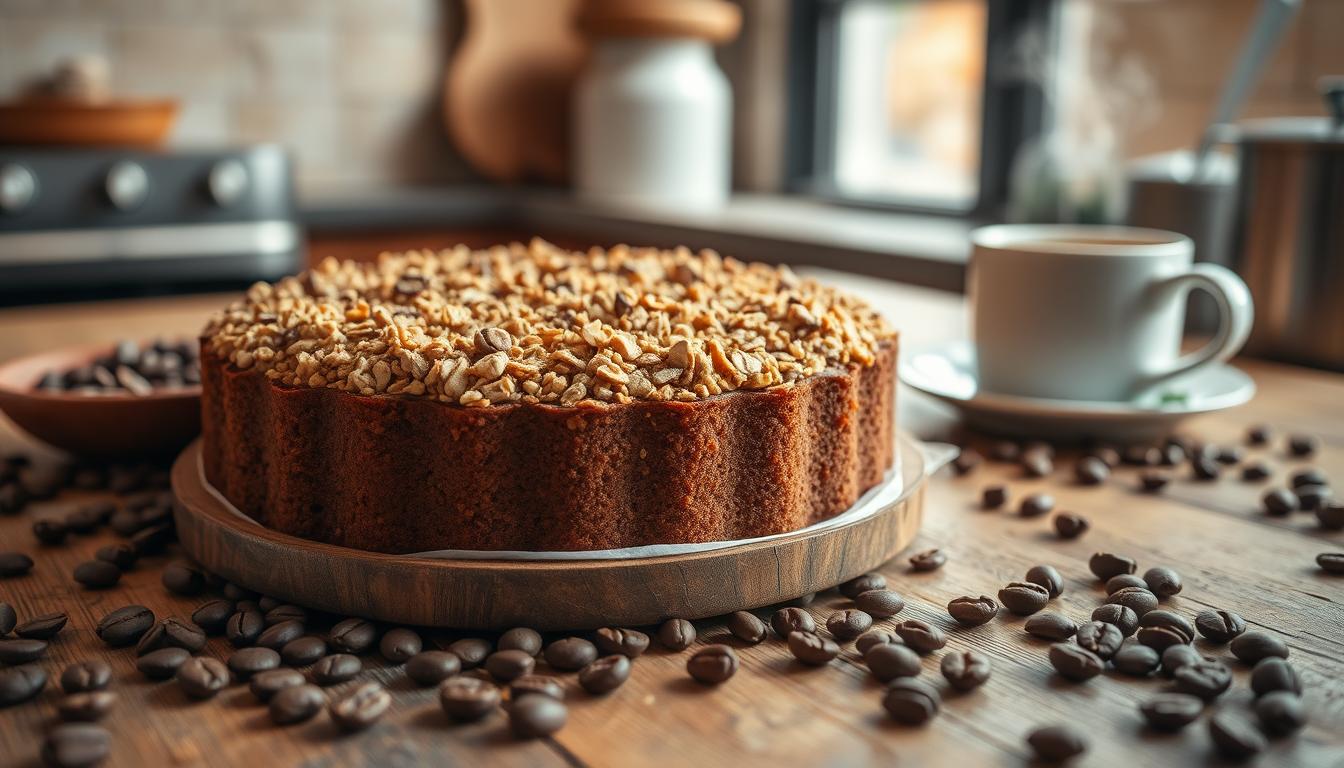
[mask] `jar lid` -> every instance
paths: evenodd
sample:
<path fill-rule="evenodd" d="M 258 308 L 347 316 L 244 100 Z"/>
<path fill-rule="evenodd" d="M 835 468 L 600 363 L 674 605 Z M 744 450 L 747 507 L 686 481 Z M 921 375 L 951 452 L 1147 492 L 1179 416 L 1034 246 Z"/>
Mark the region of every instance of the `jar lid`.
<path fill-rule="evenodd" d="M 730 41 L 737 36 L 741 25 L 741 13 L 739 7 L 723 0 L 586 0 L 578 18 L 579 28 L 592 37 L 633 37 L 698 38 L 717 44 Z"/>

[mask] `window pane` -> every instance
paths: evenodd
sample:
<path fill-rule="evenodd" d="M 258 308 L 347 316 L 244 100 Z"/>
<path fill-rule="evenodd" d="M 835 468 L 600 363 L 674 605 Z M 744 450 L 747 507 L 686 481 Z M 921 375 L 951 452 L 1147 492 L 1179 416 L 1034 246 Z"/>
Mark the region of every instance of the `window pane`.
<path fill-rule="evenodd" d="M 948 208 L 971 208 L 977 197 L 983 72 L 986 43 L 986 9 L 984 0 L 852 0 L 841 7 L 837 38 L 837 111 L 834 138 L 835 182 L 839 192 L 845 196 L 890 198 Z"/>

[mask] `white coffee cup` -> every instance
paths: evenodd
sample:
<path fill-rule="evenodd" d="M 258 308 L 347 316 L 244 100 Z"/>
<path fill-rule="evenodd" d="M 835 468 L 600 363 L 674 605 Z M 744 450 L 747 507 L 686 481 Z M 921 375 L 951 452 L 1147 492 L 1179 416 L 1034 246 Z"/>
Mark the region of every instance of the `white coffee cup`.
<path fill-rule="evenodd" d="M 974 230 L 967 284 L 980 391 L 1038 398 L 1125 402 L 1170 379 L 1231 357 L 1243 346 L 1252 325 L 1253 307 L 1246 284 L 1230 270 L 1210 263 L 1193 264 L 1193 244 L 1186 236 L 1160 230 L 1123 227 L 1047 225 L 995 225 Z M 1218 333 L 1201 349 L 1185 355 L 1180 354 L 1187 295 L 1195 287 L 1211 293 L 1218 307 Z"/>

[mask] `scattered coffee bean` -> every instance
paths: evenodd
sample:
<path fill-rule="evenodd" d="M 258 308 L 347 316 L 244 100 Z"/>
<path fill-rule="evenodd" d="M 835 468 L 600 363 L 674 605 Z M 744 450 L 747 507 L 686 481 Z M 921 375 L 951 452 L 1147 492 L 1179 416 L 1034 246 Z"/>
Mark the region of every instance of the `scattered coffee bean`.
<path fill-rule="evenodd" d="M 873 623 L 873 618 L 866 612 L 856 609 L 845 609 L 834 613 L 829 616 L 826 623 L 827 628 L 833 637 L 841 641 L 851 640 L 860 636 L 870 629 Z M 760 628 L 761 638 L 765 637 L 763 624 Z"/>
<path fill-rule="evenodd" d="M 461 663 L 457 656 L 447 651 L 429 650 L 418 653 L 406 661 L 405 670 L 408 678 L 422 687 L 437 685 L 444 680 L 461 672 Z M 532 655 L 523 650 L 515 649 L 506 649 L 496 653 L 512 653 L 521 654 L 532 660 Z M 487 670 L 489 670 L 489 662 L 487 658 Z"/>
<path fill-rule="evenodd" d="M 494 650 L 489 641 L 479 638 L 462 638 L 451 643 L 447 650 L 455 654 L 460 660 L 463 670 L 470 670 L 479 667 Z"/>
<path fill-rule="evenodd" d="M 265 630 L 263 615 L 259 611 L 251 609 L 241 609 L 230 616 L 225 626 L 225 636 L 230 644 L 237 648 L 254 644 Z"/>
<path fill-rule="evenodd" d="M 994 461 L 1007 463 L 1019 461 L 1021 454 L 1021 447 L 1016 443 L 1009 441 L 998 441 L 990 448 L 990 456 Z"/>
<path fill-rule="evenodd" d="M 1075 539 L 1085 534 L 1090 528 L 1090 522 L 1083 516 L 1066 512 L 1055 515 L 1053 519 L 1053 526 L 1059 538 L 1067 540 Z"/>
<path fill-rule="evenodd" d="M 969 473 L 978 467 L 982 463 L 983 459 L 982 455 L 973 449 L 968 448 L 964 448 L 959 451 L 957 456 L 952 463 L 953 470 L 959 476 L 963 476 Z"/>
<path fill-rule="evenodd" d="M 770 623 L 772 629 L 780 639 L 786 639 L 792 631 L 804 631 L 811 632 L 816 630 L 815 622 L 812 616 L 805 609 L 794 607 L 786 607 L 778 610 L 772 615 Z"/>
<path fill-rule="evenodd" d="M 1055 501 L 1052 495 L 1044 493 L 1033 493 L 1025 497 L 1019 505 L 1019 515 L 1028 518 L 1037 517 L 1051 512 L 1055 506 Z"/>
<path fill-rule="evenodd" d="M 508 707 L 509 728 L 514 737 L 520 739 L 531 739 L 547 736 L 560 730 L 567 723 L 568 712 L 564 703 L 548 696 L 532 694 L 523 696 Z"/>
<path fill-rule="evenodd" d="M 1307 721 L 1306 711 L 1299 696 L 1287 691 L 1275 691 L 1262 696 L 1255 702 L 1254 709 L 1265 732 L 1274 737 L 1285 737 L 1303 728 Z"/>
<path fill-rule="evenodd" d="M 111 563 L 100 560 L 92 560 L 81 563 L 74 569 L 73 576 L 74 580 L 89 589 L 103 589 L 111 587 L 118 583 L 122 573 L 120 569 Z"/>
<path fill-rule="evenodd" d="M 754 614 L 747 611 L 737 611 L 728 618 L 727 625 L 729 631 L 737 638 L 747 643 L 754 644 L 762 642 L 767 637 L 767 628 L 764 622 Z"/>
<path fill-rule="evenodd" d="M 1125 587 L 1107 596 L 1107 603 L 1121 605 L 1131 609 L 1135 614 L 1135 627 L 1137 627 L 1137 619 L 1143 615 L 1157 608 L 1159 604 L 1158 597 L 1146 587 Z"/>
<path fill-rule="evenodd" d="M 787 640 L 790 651 L 799 662 L 811 666 L 822 666 L 829 663 L 839 655 L 840 649 L 836 643 L 813 632 L 801 631 L 794 631 L 789 634 Z"/>
<path fill-rule="evenodd" d="M 901 612 L 905 606 L 903 598 L 894 591 L 882 589 L 865 591 L 853 599 L 856 607 L 877 619 L 888 618 Z M 806 631 L 812 631 L 811 627 L 804 626 L 796 628 Z"/>
<path fill-rule="evenodd" d="M 48 642 L 38 639 L 0 639 L 0 663 L 16 665 L 34 661 L 45 656 L 48 646 Z"/>
<path fill-rule="evenodd" d="M 0 578 L 12 578 L 25 575 L 32 569 L 34 562 L 29 556 L 23 553 L 14 551 L 0 552 Z"/>
<path fill-rule="evenodd" d="M 1246 631 L 1247 626 L 1245 621 L 1237 614 L 1231 612 L 1219 610 L 1203 610 L 1196 616 L 1195 625 L 1201 635 L 1215 643 L 1227 643 Z"/>
<path fill-rule="evenodd" d="M 1053 763 L 1064 762 L 1085 753 L 1089 747 L 1089 742 L 1082 732 L 1070 726 L 1064 725 L 1055 725 L 1036 729 L 1027 737 L 1027 741 L 1038 759 Z"/>
<path fill-rule="evenodd" d="M 1096 608 L 1091 615 L 1091 619 L 1095 622 L 1104 622 L 1117 628 L 1123 637 L 1128 637 L 1134 634 L 1138 627 L 1139 617 L 1131 608 L 1117 603 L 1109 603 Z"/>
<path fill-rule="evenodd" d="M 1317 565 L 1322 571 L 1332 574 L 1344 574 L 1344 552 L 1325 552 L 1317 555 L 1316 560 Z"/>
<path fill-rule="evenodd" d="M 1123 643 L 1124 635 L 1116 625 L 1100 621 L 1094 620 L 1081 625 L 1073 638 L 1079 647 L 1094 654 L 1103 660 L 1110 659 Z"/>
<path fill-rule="evenodd" d="M 917 572 L 927 572 L 936 570 L 942 567 L 947 561 L 947 555 L 940 549 L 935 548 L 920 552 L 910 557 L 908 561 L 912 569 Z"/>
<path fill-rule="evenodd" d="M 1304 511 L 1315 512 L 1333 500 L 1333 492 L 1329 487 L 1320 485 L 1305 485 L 1294 490 L 1298 501 L 1298 508 Z"/>
<path fill-rule="evenodd" d="M 96 722 L 106 717 L 118 700 L 117 694 L 103 690 L 81 692 L 68 695 L 57 704 L 57 711 L 61 719 L 67 722 Z"/>
<path fill-rule="evenodd" d="M 1246 433 L 1246 444 L 1254 446 L 1263 446 L 1268 444 L 1272 437 L 1272 429 L 1267 425 L 1260 424 L 1249 427 Z"/>
<path fill-rule="evenodd" d="M 1173 673 L 1172 678 L 1178 692 L 1196 696 L 1206 701 L 1212 701 L 1223 693 L 1230 687 L 1233 678 L 1231 670 L 1223 663 L 1213 659 L 1201 658 L 1200 660 L 1178 666 Z"/>
<path fill-rule="evenodd" d="M 1240 463 L 1244 457 L 1244 453 L 1239 447 L 1233 446 L 1220 446 L 1214 452 L 1214 458 L 1221 464 L 1230 466 Z"/>
<path fill-rule="evenodd" d="M 206 699 L 212 697 L 229 684 L 230 678 L 229 670 L 223 662 L 211 657 L 194 657 L 183 663 L 176 672 L 176 679 L 185 694 L 194 699 Z"/>
<path fill-rule="evenodd" d="M 1125 448 L 1123 455 L 1123 460 L 1125 464 L 1138 467 L 1155 466 L 1161 463 L 1162 455 L 1159 449 L 1154 446 L 1138 445 L 1132 445 Z"/>
<path fill-rule="evenodd" d="M 265 628 L 255 640 L 255 645 L 279 650 L 288 643 L 304 635 L 306 631 L 305 625 L 301 622 L 294 620 L 289 620 Z M 384 648 L 388 642 L 386 636 L 403 631 L 398 629 L 392 629 L 383 637 Z M 405 639 L 402 635 L 397 634 L 395 643 L 399 643 Z M 401 662 L 390 657 L 384 652 L 384 657 L 395 663 Z M 262 617 L 262 624 L 266 622 Z M 416 636 L 417 643 L 419 638 Z"/>
<path fill-rule="evenodd" d="M 841 584 L 839 588 L 841 594 L 848 598 L 853 599 L 865 591 L 885 589 L 888 583 L 885 577 L 878 573 L 865 573 Z"/>
<path fill-rule="evenodd" d="M 1094 486 L 1102 484 L 1110 475 L 1110 469 L 1101 459 L 1094 457 L 1084 457 L 1075 465 L 1075 476 L 1078 483 L 1085 486 Z"/>
<path fill-rule="evenodd" d="M 161 576 L 161 582 L 168 591 L 181 596 L 192 596 L 199 595 L 206 587 L 205 576 L 201 571 L 184 563 L 174 562 L 164 566 Z"/>
<path fill-rule="evenodd" d="M 1113 469 L 1121 463 L 1122 459 L 1119 453 L 1114 447 L 1108 446 L 1099 446 L 1085 455 L 1097 459 L 1107 466 L 1108 469 Z"/>
<path fill-rule="evenodd" d="M 940 671 L 942 675 L 954 689 L 965 692 L 980 686 L 987 681 L 991 673 L 991 663 L 988 656 L 975 650 L 946 653 L 940 661 Z"/>
<path fill-rule="evenodd" d="M 45 669 L 36 665 L 26 664 L 24 665 L 0 668 L 0 708 L 11 706 L 27 701 L 37 695 L 45 686 L 49 676 Z"/>
<path fill-rule="evenodd" d="M 504 650 L 492 653 L 484 662 L 484 668 L 495 679 L 501 682 L 507 682 L 532 673 L 535 667 L 535 658 L 524 651 L 516 650 Z"/>
<path fill-rule="evenodd" d="M 890 631 L 883 629 L 872 629 L 860 636 L 855 642 L 855 648 L 860 655 L 865 655 L 871 648 L 881 644 L 903 644 L 903 640 Z"/>
<path fill-rule="evenodd" d="M 1258 696 L 1277 691 L 1285 691 L 1295 695 L 1300 695 L 1302 691 L 1302 686 L 1300 678 L 1295 670 L 1287 660 L 1275 657 L 1269 657 L 1258 662 L 1252 670 L 1250 682 L 1252 690 Z"/>
<path fill-rule="evenodd" d="M 725 645 L 716 644 L 707 646 L 693 654 L 687 663 L 687 670 L 691 677 L 701 683 L 712 685 L 720 684 L 731 678 L 737 671 L 739 664 L 737 656 L 733 649 Z"/>
<path fill-rule="evenodd" d="M 146 677 L 153 680 L 165 680 L 174 676 L 180 666 L 192 657 L 190 653 L 184 649 L 177 647 L 164 647 L 150 652 L 138 658 L 136 662 L 137 669 Z"/>
<path fill-rule="evenodd" d="M 892 629 L 906 645 L 922 655 L 943 648 L 946 644 L 946 636 L 940 628 L 921 620 L 915 619 L 909 619 L 895 625 Z"/>
<path fill-rule="evenodd" d="M 370 622 L 361 618 L 347 618 L 334 625 L 328 634 L 328 642 L 333 650 L 344 653 L 357 654 L 363 653 L 372 647 L 377 639 L 377 628 Z"/>
<path fill-rule="evenodd" d="M 32 618 L 19 624 L 13 628 L 14 634 L 21 638 L 44 640 L 49 640 L 55 637 L 66 625 L 68 621 L 68 614 L 60 612 L 46 614 Z"/>
<path fill-rule="evenodd" d="M 1217 480 L 1221 474 L 1221 467 L 1214 457 L 1202 454 L 1191 458 L 1191 463 L 1192 475 L 1195 479 L 1203 481 L 1210 481 Z"/>
<path fill-rule="evenodd" d="M 1001 508 L 1007 501 L 1008 496 L 1006 487 L 1002 485 L 994 485 L 984 488 L 982 492 L 981 505 L 984 509 L 993 510 Z"/>
<path fill-rule="evenodd" d="M 132 535 L 130 542 L 140 557 L 161 553 L 175 537 L 171 521 L 147 527 Z"/>
<path fill-rule="evenodd" d="M 329 706 L 330 716 L 341 731 L 352 732 L 366 729 L 380 720 L 391 706 L 391 697 L 387 690 L 379 683 L 372 681 L 359 685 L 351 692 L 331 702 Z"/>
<path fill-rule="evenodd" d="M 259 672 L 251 677 L 248 685 L 252 694 L 261 702 L 268 702 L 281 690 L 306 684 L 306 680 L 302 673 L 292 669 L 277 668 Z"/>
<path fill-rule="evenodd" d="M 1298 509 L 1298 498 L 1293 492 L 1285 488 L 1275 488 L 1265 493 L 1261 498 L 1261 502 L 1266 514 L 1273 516 L 1286 516 Z"/>
<path fill-rule="evenodd" d="M 1050 640 L 1065 640 L 1076 634 L 1078 626 L 1074 621 L 1058 613 L 1048 612 L 1034 615 L 1027 619 L 1024 626 L 1025 631 L 1034 636 Z"/>
<path fill-rule="evenodd" d="M 621 686 L 629 677 L 632 667 L 629 657 L 621 654 L 614 654 L 598 658 L 580 671 L 578 677 L 581 688 L 593 695 L 604 695 Z"/>
<path fill-rule="evenodd" d="M 281 663 L 280 653 L 270 648 L 258 647 L 248 647 L 237 650 L 230 655 L 227 661 L 227 665 L 239 681 L 246 681 L 257 674 L 278 668 Z"/>
<path fill-rule="evenodd" d="M 459 676 L 445 680 L 439 689 L 439 697 L 441 706 L 447 715 L 455 721 L 464 722 L 479 720 L 494 711 L 499 705 L 501 698 L 499 689 L 487 681 L 478 678 L 466 676 Z"/>
<path fill-rule="evenodd" d="M 1171 627 L 1163 626 L 1147 626 L 1138 628 L 1137 635 L 1137 641 L 1141 644 L 1161 652 L 1172 646 L 1184 645 L 1190 642 L 1181 633 Z"/>
<path fill-rule="evenodd" d="M 1185 643 L 1193 642 L 1196 631 L 1195 626 L 1189 620 L 1173 611 L 1164 609 L 1158 609 L 1146 613 L 1140 620 L 1140 627 L 1166 627 L 1179 633 Z"/>
<path fill-rule="evenodd" d="M 997 615 L 998 603 L 989 596 L 982 595 L 978 597 L 964 596 L 956 598 L 949 602 L 947 608 L 949 615 L 961 625 L 970 627 L 982 625 L 993 619 Z"/>
<path fill-rule="evenodd" d="M 60 685 L 63 691 L 68 694 L 81 693 L 104 690 L 110 682 L 112 673 L 111 666 L 101 659 L 90 659 L 72 664 L 64 669 L 60 678 Z"/>
<path fill-rule="evenodd" d="M 1210 737 L 1218 753 L 1229 760 L 1244 760 L 1264 750 L 1268 746 L 1265 738 L 1254 724 L 1242 715 L 1232 710 L 1224 710 L 1214 714 L 1209 721 L 1209 731 Z"/>
<path fill-rule="evenodd" d="M 895 680 L 889 685 L 881 703 L 891 718 L 904 725 L 922 725 L 938 714 L 941 704 L 941 698 L 936 689 L 918 679 L 908 677 Z"/>
<path fill-rule="evenodd" d="M 1133 574 L 1120 574 L 1108 580 L 1105 585 L 1105 589 L 1108 595 L 1113 594 L 1121 589 L 1128 587 L 1137 587 L 1147 589 L 1147 585 L 1143 578 Z"/>
<path fill-rule="evenodd" d="M 1272 473 L 1268 465 L 1261 461 L 1256 460 L 1248 463 L 1243 466 L 1241 472 L 1241 479 L 1245 482 L 1260 482 L 1269 478 Z"/>
<path fill-rule="evenodd" d="M 289 621 L 296 621 L 305 625 L 311 620 L 308 611 L 302 607 L 289 604 L 282 604 L 267 610 L 263 617 L 265 625 L 268 627 Z"/>
<path fill-rule="evenodd" d="M 0 515 L 16 515 L 26 506 L 28 499 L 26 492 L 17 482 L 4 483 L 0 481 Z"/>
<path fill-rule="evenodd" d="M 110 612 L 101 619 L 95 631 L 99 638 L 110 647 L 122 647 L 136 643 L 155 623 L 155 616 L 148 608 L 138 605 L 128 605 Z"/>
<path fill-rule="evenodd" d="M 1138 644 L 1129 644 L 1121 647 L 1111 659 L 1111 663 L 1117 671 L 1130 676 L 1145 677 L 1156 671 L 1161 663 L 1161 658 L 1157 652 L 1151 648 Z"/>
<path fill-rule="evenodd" d="M 998 591 L 999 602 L 1003 604 L 1006 609 L 1019 616 L 1026 616 L 1037 612 L 1046 606 L 1051 596 L 1047 588 L 1032 582 L 1013 582 Z"/>
<path fill-rule="evenodd" d="M 1173 644 L 1160 651 L 1162 671 L 1166 678 L 1174 678 L 1176 671 L 1183 667 L 1200 661 L 1204 659 L 1192 645 L 1182 644 Z"/>
<path fill-rule="evenodd" d="M 314 717 L 327 703 L 326 697 L 322 689 L 314 685 L 303 683 L 296 685 L 287 685 L 270 693 L 268 710 L 273 723 L 277 725 L 289 725 L 304 722 Z"/>
<path fill-rule="evenodd" d="M 870 647 L 864 654 L 864 661 L 876 678 L 884 683 L 900 677 L 917 676 L 921 670 L 921 660 L 917 653 L 900 643 L 878 643 Z"/>
<path fill-rule="evenodd" d="M 1093 652 L 1079 646 L 1068 643 L 1056 643 L 1049 648 L 1049 660 L 1057 672 L 1066 679 L 1076 682 L 1086 681 L 1100 674 L 1104 669 L 1105 662 Z"/>
<path fill-rule="evenodd" d="M 595 636 L 595 643 L 601 655 L 608 655 L 619 654 L 631 659 L 639 658 L 650 646 L 650 639 L 648 635 L 637 630 L 618 628 L 604 628 L 598 630 Z M 765 627 L 761 622 L 761 635 L 764 639 Z"/>
<path fill-rule="evenodd" d="M 1035 565 L 1026 572 L 1024 580 L 1030 583 L 1036 584 L 1045 588 L 1050 598 L 1058 597 L 1064 591 L 1063 578 L 1055 567 L 1048 565 Z"/>
<path fill-rule="evenodd" d="M 1098 552 L 1093 554 L 1089 560 L 1089 569 L 1099 580 L 1106 581 L 1117 575 L 1134 573 L 1137 568 L 1136 562 L 1131 558 L 1114 554 Z"/>
<path fill-rule="evenodd" d="M 500 637 L 497 643 L 498 650 L 521 650 L 534 656 L 540 653 L 544 644 L 540 633 L 532 629 L 524 627 L 518 627 L 506 631 Z M 628 631 L 608 628 L 599 629 L 597 635 L 599 645 L 605 642 L 615 642 L 621 637 L 620 633 Z M 643 638 L 647 647 L 647 636 Z"/>
<path fill-rule="evenodd" d="M 358 657 L 347 653 L 335 653 L 322 658 L 315 663 L 310 671 L 314 681 L 321 686 L 329 686 L 339 684 L 352 679 L 362 671 L 362 663 Z M 413 676 L 408 662 L 407 672 L 416 682 L 420 682 L 421 677 Z M 421 653 L 440 653 L 435 650 Z M 456 654 L 450 654 L 456 659 Z M 417 675 L 422 673 L 418 670 Z M 429 672 L 425 671 L 426 677 Z M 444 667 L 449 663 L 445 662 Z M 459 659 L 459 669 L 461 663 Z"/>
<path fill-rule="evenodd" d="M 1294 472 L 1290 477 L 1289 485 L 1294 490 L 1306 486 L 1329 486 L 1329 479 L 1319 469 L 1313 468 L 1306 468 Z"/>
<path fill-rule="evenodd" d="M 192 653 L 196 653 L 203 649 L 207 641 L 204 631 L 190 622 L 173 617 L 169 617 L 160 622 L 163 638 L 162 644 L 182 648 Z"/>
<path fill-rule="evenodd" d="M 191 621 L 209 635 L 218 635 L 223 633 L 229 618 L 234 613 L 234 603 L 227 600 L 214 600 L 204 604 L 196 609 L 191 616 Z"/>
<path fill-rule="evenodd" d="M 1290 435 L 1288 439 L 1288 452 L 1291 456 L 1300 458 L 1310 456 L 1316 452 L 1319 442 L 1315 437 L 1308 435 Z"/>
<path fill-rule="evenodd" d="M 1252 665 L 1263 659 L 1273 657 L 1288 659 L 1289 649 L 1285 642 L 1279 638 L 1260 631 L 1242 633 L 1231 641 L 1230 650 L 1239 660 Z"/>
<path fill-rule="evenodd" d="M 1149 590 L 1159 599 L 1166 599 L 1180 593 L 1183 587 L 1183 583 L 1179 573 L 1168 567 L 1155 567 L 1147 570 L 1144 574 L 1143 579 Z"/>
<path fill-rule="evenodd" d="M 1047 453 L 1039 451 L 1023 452 L 1020 462 L 1024 476 L 1031 478 L 1041 478 L 1049 476 L 1054 470 L 1053 458 Z"/>
<path fill-rule="evenodd" d="M 1140 705 L 1140 711 L 1147 723 L 1157 731 L 1172 732 L 1180 730 L 1196 720 L 1202 713 L 1205 703 L 1197 697 L 1179 693 L 1159 693 Z"/>
<path fill-rule="evenodd" d="M 1147 493 L 1156 493 L 1161 491 L 1171 482 L 1171 475 L 1167 472 L 1156 470 L 1147 470 L 1140 474 L 1140 486 L 1141 490 Z"/>
<path fill-rule="evenodd" d="M 13 607 L 6 603 L 0 600 L 0 637 L 7 635 L 12 631 L 17 624 L 17 615 Z"/>
<path fill-rule="evenodd" d="M 310 665 L 327 655 L 328 650 L 326 642 L 321 637 L 307 635 L 292 640 L 281 647 L 280 654 L 284 664 L 294 667 L 302 667 Z"/>
<path fill-rule="evenodd" d="M 35 521 L 32 527 L 33 536 L 41 543 L 48 546 L 58 546 L 64 543 L 69 533 L 67 525 L 62 520 L 47 519 Z"/>
<path fill-rule="evenodd" d="M 554 669 L 562 671 L 576 671 L 593 662 L 598 656 L 596 648 L 593 643 L 581 638 L 571 637 L 552 642 L 546 649 L 544 653 L 546 662 Z M 801 610 L 799 609 L 783 609 L 787 610 Z"/>
<path fill-rule="evenodd" d="M 560 701 L 565 700 L 565 690 L 553 677 L 542 675 L 534 674 L 519 678 L 511 683 L 509 687 L 509 697 L 511 701 L 515 701 L 526 695 L 545 695 Z"/>
<path fill-rule="evenodd" d="M 672 618 L 664 622 L 660 627 L 658 633 L 658 638 L 661 645 L 668 650 L 677 651 L 684 650 L 696 641 L 697 635 L 694 625 L 685 619 Z"/>
<path fill-rule="evenodd" d="M 41 751 L 43 764 L 57 768 L 89 768 L 100 764 L 106 760 L 111 751 L 111 737 L 106 729 L 94 723 L 82 722 L 60 724 L 52 728 L 45 737 Z"/>

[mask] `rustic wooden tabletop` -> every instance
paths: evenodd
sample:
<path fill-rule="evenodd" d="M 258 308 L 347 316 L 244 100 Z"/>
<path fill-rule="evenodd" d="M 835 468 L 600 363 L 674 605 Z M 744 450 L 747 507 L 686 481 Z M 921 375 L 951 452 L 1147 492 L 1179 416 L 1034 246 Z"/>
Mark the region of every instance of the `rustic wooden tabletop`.
<path fill-rule="evenodd" d="M 738 645 L 743 667 L 731 681 L 711 690 L 687 678 L 686 654 L 654 649 L 637 660 L 629 682 L 605 698 L 590 697 L 566 674 L 570 720 L 555 736 L 523 743 L 509 737 L 501 714 L 471 725 L 452 725 L 439 708 L 433 689 L 414 688 L 401 671 L 369 656 L 361 679 L 379 679 L 395 694 L 392 713 L 369 731 L 342 736 L 324 715 L 298 727 L 276 727 L 244 686 L 233 686 L 211 701 L 193 702 L 173 683 L 150 683 L 135 671 L 133 651 L 107 649 L 92 633 L 98 618 L 117 606 L 139 602 L 161 617 L 188 616 L 204 599 L 173 596 L 159 583 L 161 556 L 130 570 L 115 589 L 87 592 L 70 579 L 73 567 L 116 536 L 105 531 L 56 547 L 39 547 L 30 531 L 33 520 L 61 513 L 98 494 L 71 491 L 0 521 L 0 548 L 30 552 L 37 564 L 28 576 L 0 580 L 0 598 L 24 617 L 65 610 L 71 620 L 42 661 L 54 680 L 35 701 L 0 710 L 0 765 L 36 765 L 43 734 L 56 720 L 59 671 L 74 660 L 100 656 L 112 665 L 119 703 L 105 722 L 114 743 L 109 765 L 599 765 L 732 764 L 813 765 L 1019 765 L 1031 760 L 1023 737 L 1036 726 L 1070 722 L 1087 732 L 1092 746 L 1079 765 L 1163 766 L 1217 763 L 1203 720 L 1177 735 L 1147 731 L 1136 705 L 1169 683 L 1160 677 L 1135 681 L 1110 672 L 1081 685 L 1062 681 L 1046 662 L 1046 642 L 1032 639 L 1008 613 L 977 629 L 958 628 L 944 610 L 955 596 L 992 594 L 1036 564 L 1052 564 L 1065 576 L 1065 592 L 1050 607 L 1083 622 L 1103 600 L 1103 590 L 1086 568 L 1089 554 L 1104 550 L 1132 556 L 1142 569 L 1163 564 L 1181 572 L 1186 588 L 1165 606 L 1190 616 L 1205 608 L 1228 609 L 1287 641 L 1303 681 L 1310 724 L 1295 737 L 1271 742 L 1259 765 L 1344 766 L 1344 578 L 1327 576 L 1313 562 L 1319 552 L 1344 550 L 1344 534 L 1323 532 L 1308 513 L 1273 519 L 1259 511 L 1258 497 L 1295 468 L 1310 465 L 1344 479 L 1344 376 L 1242 360 L 1260 390 L 1248 406 L 1191 420 L 1183 430 L 1200 440 L 1238 446 L 1251 424 L 1269 423 L 1279 435 L 1268 448 L 1247 450 L 1275 470 L 1268 483 L 1247 484 L 1231 471 L 1219 483 L 1194 482 L 1183 469 L 1162 495 L 1139 494 L 1136 469 L 1119 468 L 1100 488 L 1078 487 L 1067 450 L 1050 477 L 1028 481 L 1014 465 L 990 462 L 963 478 L 945 470 L 931 480 L 924 529 L 911 550 L 941 547 L 950 559 L 939 571 L 914 574 L 901 556 L 880 569 L 909 605 L 898 618 L 922 617 L 949 630 L 948 650 L 975 649 L 991 656 L 994 674 L 985 686 L 968 694 L 950 693 L 938 674 L 939 651 L 925 658 L 923 676 L 946 691 L 941 715 L 922 728 L 891 722 L 880 705 L 881 687 L 848 644 L 840 659 L 822 668 L 801 667 L 778 640 L 741 648 L 717 621 L 700 622 L 701 643 L 716 639 Z M 156 335 L 193 335 L 222 297 L 212 296 L 0 311 L 0 360 L 60 344 Z M 906 344 L 958 336 L 964 331 L 961 298 L 867 279 L 827 274 L 875 302 L 902 330 Z M 994 482 L 1006 483 L 1013 495 L 1048 488 L 1064 509 L 1087 516 L 1093 528 L 1078 541 L 1057 540 L 1046 517 L 1031 519 L 978 509 L 979 490 Z M 902 390 L 901 425 L 927 438 L 960 437 L 948 412 Z M 1230 661 L 1237 681 L 1218 706 L 1246 707 L 1248 670 L 1221 647 L 1198 642 L 1201 652 Z M 1281 437 L 1292 431 L 1317 435 L 1323 447 L 1310 461 L 1288 458 Z M 819 622 L 850 602 L 830 591 L 809 606 Z M 31 448 L 5 423 L 0 426 L 0 452 Z M 203 652 L 224 659 L 232 649 L 216 637 Z"/>

